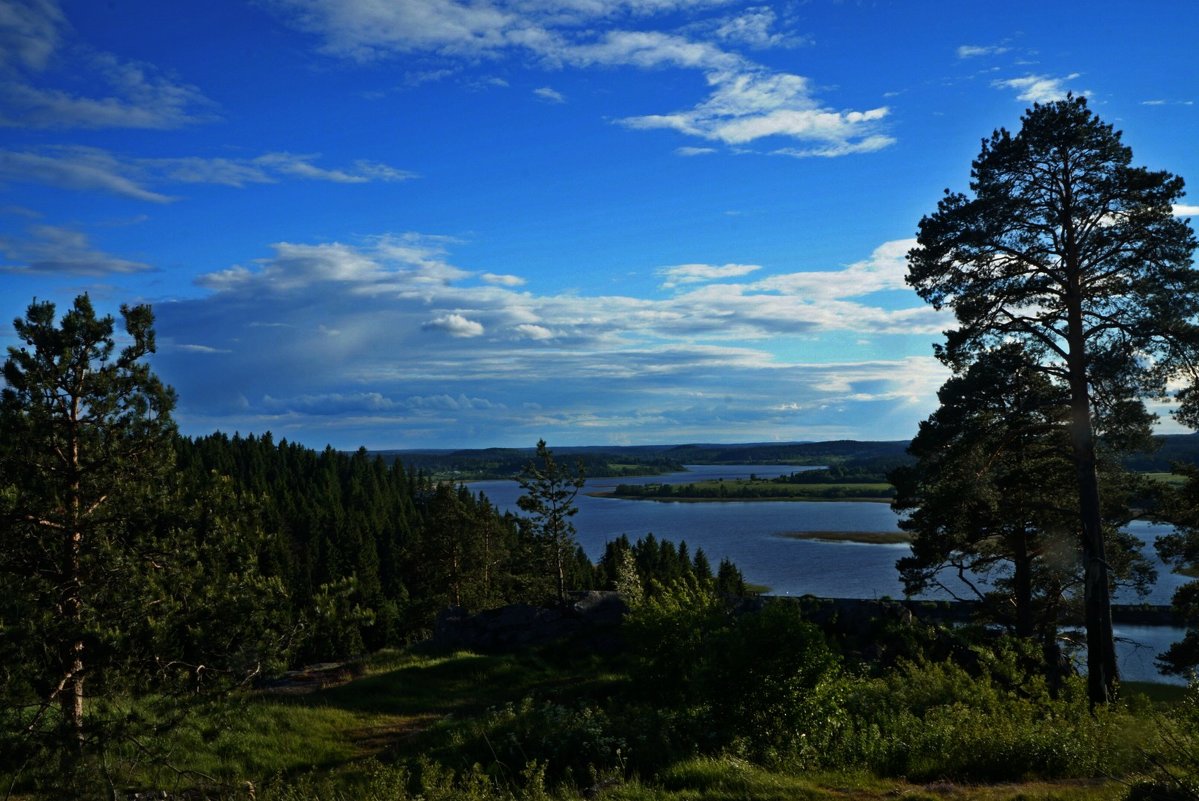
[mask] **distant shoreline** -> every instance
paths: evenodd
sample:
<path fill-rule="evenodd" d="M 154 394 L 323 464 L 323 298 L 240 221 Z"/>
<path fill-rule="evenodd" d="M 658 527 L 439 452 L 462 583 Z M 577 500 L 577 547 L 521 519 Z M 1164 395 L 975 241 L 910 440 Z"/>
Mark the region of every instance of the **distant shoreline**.
<path fill-rule="evenodd" d="M 674 496 L 666 497 L 621 495 L 611 491 L 585 493 L 590 497 L 619 499 L 637 501 L 648 501 L 664 503 L 746 503 L 779 502 L 842 503 L 846 502 L 891 503 L 892 497 L 833 497 L 797 496 L 725 497 L 680 497 Z"/>
<path fill-rule="evenodd" d="M 822 531 L 794 531 L 781 533 L 777 536 L 795 539 L 834 542 L 849 542 L 865 544 L 907 544 L 911 542 L 912 536 L 905 532 Z"/>

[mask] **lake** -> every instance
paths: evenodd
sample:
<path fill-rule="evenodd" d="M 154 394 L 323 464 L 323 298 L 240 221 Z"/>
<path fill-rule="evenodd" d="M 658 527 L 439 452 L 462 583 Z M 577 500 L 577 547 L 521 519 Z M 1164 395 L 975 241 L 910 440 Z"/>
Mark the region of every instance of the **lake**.
<path fill-rule="evenodd" d="M 742 569 L 747 581 L 769 587 L 771 594 L 858 598 L 904 597 L 894 562 L 908 551 L 908 546 L 798 540 L 780 536 L 791 531 L 898 531 L 897 518 L 886 503 L 762 501 L 696 503 L 599 498 L 581 494 L 575 499 L 579 512 L 573 519 L 580 544 L 592 559 L 599 559 L 607 542 L 626 533 L 632 540 L 651 532 L 661 540 L 686 541 L 692 552 L 701 546 L 714 565 L 725 557 Z M 585 493 L 609 491 L 619 484 L 688 483 L 703 480 L 748 478 L 751 474 L 767 478 L 813 468 L 787 465 L 687 465 L 688 471 L 657 476 L 588 479 Z M 1125 678 L 1163 680 L 1154 670 L 1151 657 L 1181 635 L 1178 630 L 1156 627 L 1121 627 L 1116 633 L 1148 646 L 1140 649 L 1127 642 L 1120 648 Z M 1153 538 L 1169 528 L 1137 522 L 1129 529 L 1148 545 L 1145 552 L 1159 568 L 1159 580 L 1145 602 L 1168 605 L 1175 588 L 1188 580 L 1170 572 L 1157 560 L 1151 545 Z M 470 489 L 482 493 L 501 510 L 519 512 L 516 502 L 522 491 L 514 480 L 471 482 Z M 1140 600 L 1132 593 L 1117 593 L 1117 601 L 1134 602 Z"/>

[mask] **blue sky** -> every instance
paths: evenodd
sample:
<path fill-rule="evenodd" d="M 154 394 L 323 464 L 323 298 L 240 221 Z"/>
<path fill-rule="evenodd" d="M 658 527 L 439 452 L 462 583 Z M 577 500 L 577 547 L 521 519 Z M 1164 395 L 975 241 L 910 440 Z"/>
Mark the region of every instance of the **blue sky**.
<path fill-rule="evenodd" d="M 931 348 L 950 322 L 906 290 L 904 258 L 921 216 L 932 211 L 944 188 L 964 189 L 980 140 L 997 127 L 1015 128 L 1025 107 L 1075 92 L 1124 133 L 1138 163 L 1199 181 L 1199 114 L 1195 56 L 1199 5 L 1188 2 L 846 2 L 740 3 L 717 0 L 264 0 L 260 2 L 0 0 L 0 345 L 16 343 L 9 322 L 35 297 L 65 304 L 83 290 L 106 312 L 127 301 L 153 304 L 160 338 L 154 368 L 179 391 L 178 421 L 184 433 L 270 432 L 314 446 L 393 448 L 591 444 L 911 437 L 945 375 Z"/>

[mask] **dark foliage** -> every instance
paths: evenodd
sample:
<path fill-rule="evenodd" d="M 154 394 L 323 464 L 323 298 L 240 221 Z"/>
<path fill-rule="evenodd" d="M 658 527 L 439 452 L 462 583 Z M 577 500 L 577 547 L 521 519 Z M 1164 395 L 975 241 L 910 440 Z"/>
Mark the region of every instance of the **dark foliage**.
<path fill-rule="evenodd" d="M 1082 98 L 1070 97 L 1027 110 L 1017 133 L 995 130 L 972 164 L 970 194 L 946 192 L 935 211 L 920 221 L 917 247 L 909 253 L 909 284 L 934 307 L 952 309 L 958 322 L 936 353 L 958 375 L 989 350 L 1018 341 L 1037 368 L 1066 391 L 1069 405 L 1069 454 L 1076 476 L 1091 698 L 1097 704 L 1111 699 L 1118 679 L 1110 614 L 1110 591 L 1096 445 L 1102 436 L 1119 449 L 1124 420 L 1148 417 L 1142 399 L 1166 396 L 1170 379 L 1194 380 L 1199 340 L 1199 276 L 1190 263 L 1197 242 L 1187 222 L 1172 215 L 1172 206 L 1183 194 L 1183 180 L 1170 173 L 1132 166 L 1132 153 L 1112 126 L 1101 121 Z M 1199 396 L 1184 390 L 1180 417 L 1193 423 Z"/>

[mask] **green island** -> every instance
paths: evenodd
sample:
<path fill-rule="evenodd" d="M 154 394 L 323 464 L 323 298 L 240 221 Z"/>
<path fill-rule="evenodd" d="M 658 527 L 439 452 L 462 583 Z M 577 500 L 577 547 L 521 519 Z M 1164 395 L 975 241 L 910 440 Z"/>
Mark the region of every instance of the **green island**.
<path fill-rule="evenodd" d="M 498 449 L 420 453 L 318 450 L 267 433 L 182 435 L 173 416 L 179 397 L 150 367 L 157 346 L 151 307 L 120 305 L 124 334 L 81 293 L 61 316 L 54 302 L 34 300 L 14 323 L 0 393 L 0 786 L 5 801 L 791 801 L 1199 801 L 1199 582 L 1179 586 L 1172 606 L 1124 607 L 1132 618 L 1185 629 L 1155 663 L 1186 686 L 1125 682 L 1113 626 L 1113 587 L 1149 591 L 1156 569 L 1124 522 L 1151 517 L 1173 528 L 1154 542 L 1161 564 L 1188 569 L 1199 555 L 1199 437 L 1167 439 L 1156 456 L 1149 401 L 1181 378 L 1180 420 L 1199 427 L 1199 270 L 1180 177 L 1132 166 L 1131 149 L 1076 96 L 1047 100 L 1052 79 L 1028 76 L 1038 97 L 1015 136 L 998 128 L 971 166 L 970 196 L 947 191 L 907 252 L 907 286 L 958 321 L 936 353 L 952 373 L 911 443 L 786 443 L 607 449 Z M 676 501 L 803 500 L 892 502 L 914 546 L 894 563 L 906 598 L 761 597 L 729 558 L 651 535 L 608 539 L 598 560 L 581 546 L 572 520 L 588 475 L 645 474 L 697 463 L 754 463 L 753 454 L 778 465 L 803 455 L 824 467 L 773 477 L 616 487 L 613 496 Z M 773 77 L 716 49 L 699 51 L 717 92 L 686 125 L 720 124 L 731 108 L 737 127 L 777 131 L 814 107 L 798 75 Z M 476 406 L 475 399 L 354 393 L 296 397 L 295 411 L 399 409 L 419 422 L 422 409 Z M 39 70 L 61 17 L 54 2 L 6 3 L 0 28 L 42 34 L 16 58 Z M 382 273 L 280 242 L 295 269 L 263 268 L 273 296 L 285 300 L 291 278 Z M 84 236 L 46 224 L 42 238 L 72 246 L 57 257 L 37 245 L 22 272 L 97 274 Z M 480 2 L 446 17 L 493 16 L 496 35 L 565 51 L 579 44 Z M 609 37 L 586 60 L 633 45 L 651 65 L 685 52 L 678 37 Z M 507 338 L 499 324 L 449 313 L 421 325 L 431 335 Z M 516 476 L 519 512 L 501 510 L 462 482 L 468 477 Z M 758 266 L 686 264 L 663 272 L 679 283 L 740 275 Z M 846 400 L 890 396 L 874 368 L 836 381 Z M 356 177 L 277 152 L 252 164 L 353 182 Z M 98 51 L 92 60 L 130 87 L 171 85 Z M 891 532 L 811 531 L 783 535 L 844 542 L 903 542 Z M 588 419 L 529 402 L 526 416 L 538 426 Z M 881 135 L 827 142 L 828 155 L 889 144 Z M 962 580 L 971 599 L 923 600 L 949 576 Z M 218 273 L 217 290 L 253 286 L 253 272 L 240 268 Z M 191 354 L 233 352 L 177 338 L 169 326 L 165 345 Z M 872 121 L 887 108 L 821 117 Z M 558 339 L 557 330 L 528 324 L 529 339 Z M 390 166 L 359 161 L 358 169 L 399 178 Z M 385 239 L 379 249 L 439 254 Z M 150 266 L 112 259 L 102 273 Z M 483 275 L 497 286 L 521 284 L 520 276 Z M 726 370 L 721 382 L 735 394 L 740 373 Z M 836 299 L 887 286 L 869 281 Z M 730 339 L 744 326 L 715 318 Z M 143 199 L 171 200 L 125 181 Z M 733 362 L 709 347 L 707 365 Z M 671 358 L 674 348 L 651 346 L 644 353 Z M 1165 457 L 1190 450 L 1190 467 Z M 965 46 L 958 57 L 998 48 Z M 828 572 L 858 568 L 847 558 Z"/>
<path fill-rule="evenodd" d="M 730 502 L 759 500 L 780 501 L 829 502 L 839 501 L 889 502 L 893 489 L 887 483 L 783 487 L 744 480 L 731 480 L 727 482 L 704 482 L 678 485 L 660 484 L 638 485 L 620 485 L 612 491 L 592 493 L 596 497 L 608 497 L 667 502 Z"/>
<path fill-rule="evenodd" d="M 912 541 L 911 535 L 905 532 L 843 531 L 795 531 L 783 532 L 779 536 L 794 539 L 836 542 L 848 542 L 864 544 L 906 544 Z"/>
<path fill-rule="evenodd" d="M 754 500 L 785 501 L 861 501 L 887 503 L 895 496 L 895 488 L 887 480 L 887 471 L 904 462 L 900 459 L 877 457 L 796 472 L 772 478 L 762 478 L 752 474 L 747 478 L 710 480 L 683 484 L 654 483 L 644 484 L 621 484 L 609 493 L 595 493 L 600 496 L 631 499 L 685 502 L 728 502 Z"/>

